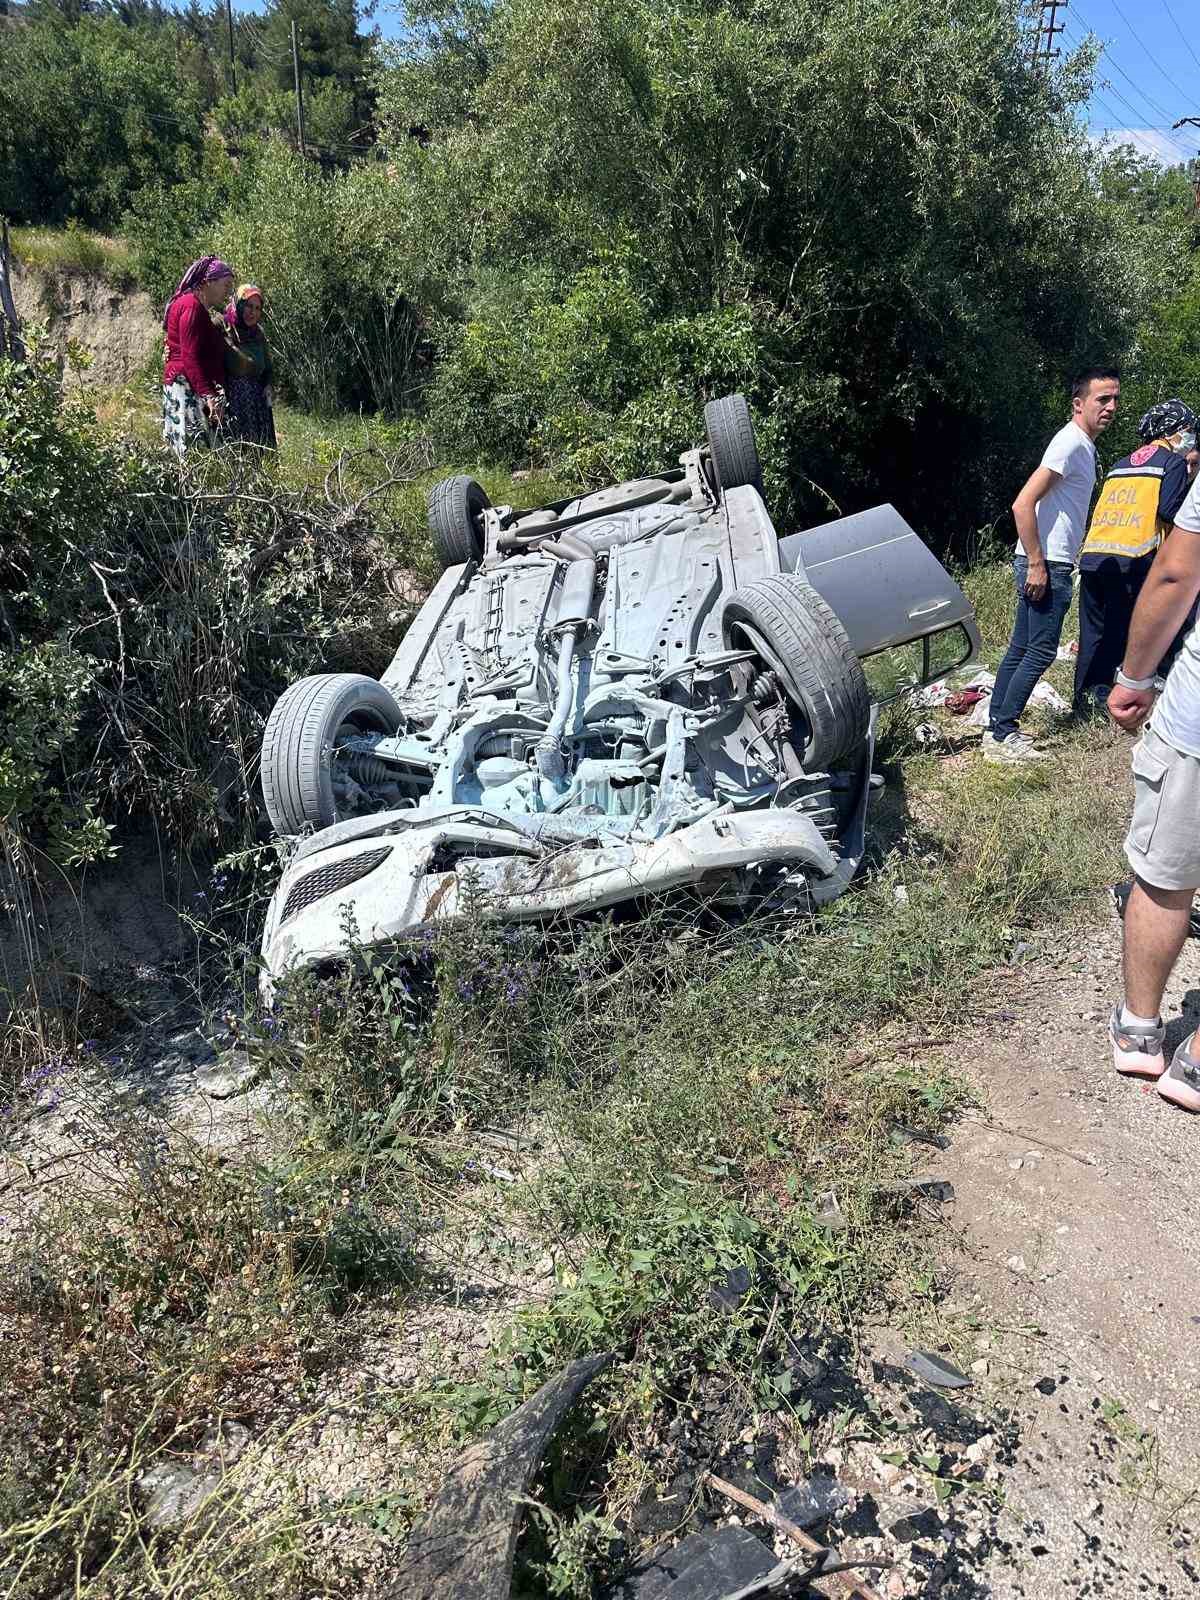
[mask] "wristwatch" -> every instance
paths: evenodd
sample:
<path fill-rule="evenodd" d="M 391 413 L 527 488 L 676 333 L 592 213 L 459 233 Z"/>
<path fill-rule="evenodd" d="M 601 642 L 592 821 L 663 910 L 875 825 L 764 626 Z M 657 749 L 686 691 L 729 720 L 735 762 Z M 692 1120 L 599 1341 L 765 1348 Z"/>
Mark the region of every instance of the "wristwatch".
<path fill-rule="evenodd" d="M 1144 692 L 1154 688 L 1156 681 L 1156 674 L 1145 678 L 1137 679 L 1128 676 L 1122 669 L 1118 667 L 1115 677 L 1115 682 L 1122 687 L 1135 692 Z"/>

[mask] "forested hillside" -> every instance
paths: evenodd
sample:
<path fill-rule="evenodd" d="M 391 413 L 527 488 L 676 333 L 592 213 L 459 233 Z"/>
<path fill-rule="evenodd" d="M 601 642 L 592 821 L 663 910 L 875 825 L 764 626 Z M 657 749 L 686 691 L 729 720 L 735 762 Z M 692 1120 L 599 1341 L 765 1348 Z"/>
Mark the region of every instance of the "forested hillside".
<path fill-rule="evenodd" d="M 1021 6 L 969 0 L 937 13 L 913 0 L 857 0 L 833 28 L 816 0 L 719 5 L 696 0 L 415 5 L 398 43 L 368 35 L 352 0 L 272 0 L 262 17 L 238 15 L 229 38 L 223 7 L 31 0 L 0 34 L 0 209 L 15 223 L 80 223 L 126 235 L 139 279 L 161 298 L 190 257 L 211 246 L 265 288 L 286 385 L 295 403 L 326 413 L 344 407 L 420 417 L 448 458 L 533 459 L 590 480 L 658 465 L 691 438 L 700 399 L 740 387 L 760 418 L 771 495 L 788 517 L 893 499 L 940 539 L 961 541 L 1003 511 L 1074 365 L 1101 359 L 1132 363 L 1132 401 L 1196 381 L 1197 233 L 1191 181 L 1131 153 L 1097 148 L 1078 121 L 1095 61 L 1087 48 L 1035 70 Z M 289 39 L 296 21 L 306 97 L 306 150 L 297 152 Z"/>

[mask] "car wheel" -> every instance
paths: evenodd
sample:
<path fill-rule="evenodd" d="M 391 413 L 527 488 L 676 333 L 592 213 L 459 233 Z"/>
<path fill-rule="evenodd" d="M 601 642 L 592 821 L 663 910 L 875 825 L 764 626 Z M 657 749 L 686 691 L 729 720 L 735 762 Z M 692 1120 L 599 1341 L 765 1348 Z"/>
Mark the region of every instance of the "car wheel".
<path fill-rule="evenodd" d="M 277 701 L 267 721 L 262 748 L 261 781 L 268 814 L 277 833 L 286 836 L 333 825 L 363 811 L 347 799 L 371 777 L 364 766 L 371 758 L 340 750 L 340 745 L 349 737 L 371 732 L 393 735 L 399 730 L 401 714 L 391 694 L 375 679 L 355 674 L 323 674 L 307 677 L 291 685 Z"/>
<path fill-rule="evenodd" d="M 734 394 L 708 402 L 703 411 L 711 463 L 718 486 L 722 492 L 747 485 L 762 489 L 761 463 L 755 441 L 753 423 L 748 403 L 742 394 Z"/>
<path fill-rule="evenodd" d="M 485 547 L 483 513 L 492 504 L 483 487 L 468 476 L 459 474 L 440 481 L 431 489 L 428 501 L 428 525 L 434 547 L 443 569 L 482 559 Z"/>
<path fill-rule="evenodd" d="M 801 764 L 809 772 L 833 770 L 839 762 L 856 755 L 869 729 L 870 695 L 862 665 L 837 615 L 804 579 L 789 573 L 759 579 L 736 591 L 724 604 L 723 633 L 729 647 L 754 649 L 766 667 L 777 675 L 784 694 L 806 724 L 807 740 Z"/>

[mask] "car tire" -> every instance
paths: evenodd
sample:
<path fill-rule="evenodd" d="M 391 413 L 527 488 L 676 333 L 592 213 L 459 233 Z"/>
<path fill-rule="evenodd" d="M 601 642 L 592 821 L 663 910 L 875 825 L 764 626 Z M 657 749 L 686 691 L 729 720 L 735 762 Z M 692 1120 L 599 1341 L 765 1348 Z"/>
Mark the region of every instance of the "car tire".
<path fill-rule="evenodd" d="M 332 779 L 337 737 L 345 731 L 396 734 L 402 716 L 390 692 L 374 678 L 346 673 L 312 675 L 292 684 L 277 701 L 267 721 L 262 748 L 261 781 L 268 814 L 275 831 L 284 837 L 327 827 L 346 819 L 339 809 Z"/>
<path fill-rule="evenodd" d="M 427 508 L 429 530 L 436 553 L 443 569 L 482 559 L 485 548 L 483 513 L 491 503 L 486 491 L 468 475 L 459 474 L 440 481 L 430 491 Z"/>
<path fill-rule="evenodd" d="M 753 422 L 748 404 L 743 394 L 734 394 L 708 402 L 704 409 L 704 420 L 710 458 L 717 485 L 722 493 L 747 485 L 762 489 L 762 470 L 754 434 Z"/>
<path fill-rule="evenodd" d="M 803 579 L 794 574 L 779 574 L 754 581 L 728 597 L 723 610 L 723 633 L 729 647 L 755 649 L 766 667 L 777 675 L 785 695 L 802 717 L 809 735 L 801 763 L 808 772 L 829 771 L 858 753 L 870 725 L 870 694 L 862 665 L 840 620 L 823 598 Z"/>

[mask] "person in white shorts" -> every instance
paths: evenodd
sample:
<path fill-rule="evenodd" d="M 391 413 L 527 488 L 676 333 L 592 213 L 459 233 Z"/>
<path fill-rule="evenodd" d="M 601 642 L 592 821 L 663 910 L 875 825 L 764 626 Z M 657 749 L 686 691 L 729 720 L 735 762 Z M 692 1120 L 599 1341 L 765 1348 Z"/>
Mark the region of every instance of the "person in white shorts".
<path fill-rule="evenodd" d="M 1155 669 L 1200 592 L 1200 478 L 1196 478 L 1154 563 L 1134 611 L 1126 654 L 1107 702 L 1111 717 L 1130 733 L 1150 721 L 1133 752 L 1134 808 L 1124 851 L 1136 877 L 1128 900 L 1124 925 L 1124 995 L 1110 1022 L 1117 1071 L 1156 1080 L 1160 1096 L 1189 1110 L 1200 1111 L 1200 1040 L 1195 1032 L 1180 1044 L 1168 1069 L 1163 1052 L 1164 1031 L 1160 1011 L 1165 986 L 1186 939 L 1193 897 L 1200 886 L 1200 621 L 1192 626 L 1157 702 Z"/>

